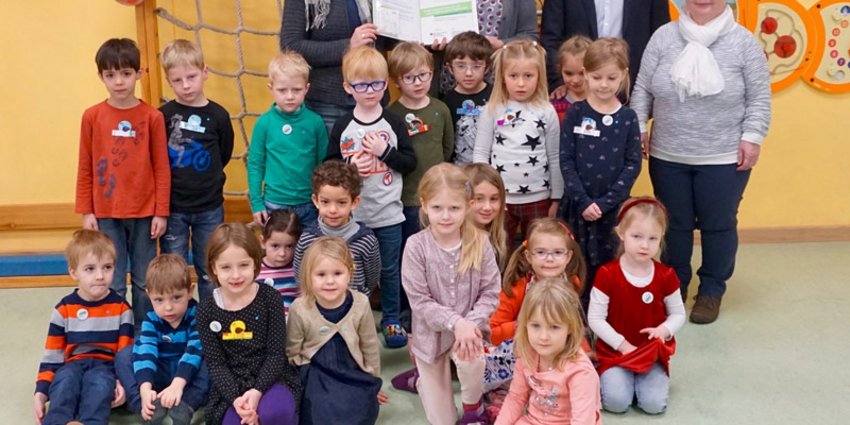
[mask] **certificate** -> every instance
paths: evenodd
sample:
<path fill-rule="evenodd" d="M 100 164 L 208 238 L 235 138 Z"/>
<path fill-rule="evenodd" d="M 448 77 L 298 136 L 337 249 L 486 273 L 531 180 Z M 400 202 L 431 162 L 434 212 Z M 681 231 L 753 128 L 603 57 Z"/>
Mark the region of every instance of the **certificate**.
<path fill-rule="evenodd" d="M 450 40 L 456 34 L 467 31 L 479 32 L 475 0 L 373 0 L 373 21 L 377 25 L 379 34 L 396 39 L 431 44 L 435 39 L 439 40 L 443 38 Z"/>

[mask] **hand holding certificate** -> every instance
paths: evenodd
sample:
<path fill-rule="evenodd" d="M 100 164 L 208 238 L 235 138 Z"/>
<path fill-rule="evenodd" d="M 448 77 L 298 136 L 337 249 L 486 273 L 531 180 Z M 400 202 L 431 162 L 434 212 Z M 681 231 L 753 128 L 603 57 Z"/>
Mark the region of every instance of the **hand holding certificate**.
<path fill-rule="evenodd" d="M 412 41 L 428 44 L 435 40 L 449 40 L 457 34 L 466 31 L 479 31 L 475 0 L 373 0 L 373 19 L 378 28 L 378 33 L 385 36 L 401 40 Z"/>

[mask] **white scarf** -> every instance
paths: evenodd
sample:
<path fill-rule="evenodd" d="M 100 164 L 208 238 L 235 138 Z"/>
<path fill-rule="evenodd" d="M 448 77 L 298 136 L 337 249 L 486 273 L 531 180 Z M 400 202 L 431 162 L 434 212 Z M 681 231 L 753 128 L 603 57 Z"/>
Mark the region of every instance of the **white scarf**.
<path fill-rule="evenodd" d="M 731 8 L 727 5 L 725 11 L 719 16 L 703 25 L 699 25 L 690 18 L 688 14 L 681 14 L 678 21 L 679 32 L 688 43 L 682 51 L 671 69 L 671 77 L 681 102 L 688 96 L 702 97 L 716 94 L 722 91 L 724 87 L 724 80 L 713 54 L 709 48 L 719 37 L 734 29 L 736 25 Z"/>
<path fill-rule="evenodd" d="M 330 6 L 331 0 L 305 0 L 306 27 L 305 30 L 324 28 L 327 16 L 330 11 Z M 371 5 L 370 0 L 356 0 L 361 23 L 366 23 L 371 22 L 372 18 L 371 13 Z M 310 6 L 314 7 L 314 13 L 311 20 Z"/>

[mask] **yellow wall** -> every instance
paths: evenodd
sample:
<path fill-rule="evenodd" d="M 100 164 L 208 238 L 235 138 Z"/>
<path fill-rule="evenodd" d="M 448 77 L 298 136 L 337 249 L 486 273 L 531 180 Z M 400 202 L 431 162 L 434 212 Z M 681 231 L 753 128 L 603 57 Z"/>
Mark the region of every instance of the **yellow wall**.
<path fill-rule="evenodd" d="M 0 93 L 4 94 L 0 107 L 0 204 L 73 203 L 79 123 L 82 110 L 106 97 L 105 89 L 97 78 L 93 57 L 98 46 L 109 37 L 135 37 L 135 10 L 112 1 L 76 2 L 50 0 L 33 2 L 8 2 L 3 5 L 4 16 L 13 16 L 0 29 Z M 826 95 L 798 82 L 774 96 L 773 122 L 758 165 L 754 170 L 741 210 L 741 228 L 832 226 L 850 226 L 850 135 L 847 112 L 850 108 L 850 95 Z M 234 72 L 237 64 L 232 37 L 205 33 L 202 40 L 209 66 Z M 262 70 L 276 48 L 277 40 L 272 37 L 243 36 L 242 44 L 249 68 Z M 268 29 L 277 26 L 276 1 L 246 2 L 247 27 Z M 240 111 L 233 82 L 211 75 L 206 95 L 222 104 L 232 113 Z M 263 78 L 244 77 L 249 110 L 263 112 L 271 102 Z M 220 26 L 235 27 L 233 1 L 221 0 L 212 5 L 205 1 L 204 16 Z M 162 0 L 157 3 L 194 24 L 194 2 L 183 0 Z M 228 191 L 245 190 L 243 167 L 236 161 L 228 167 Z M 192 38 L 191 34 L 160 24 L 160 38 L 163 44 L 175 36 Z M 644 171 L 635 189 L 634 194 L 651 194 L 651 188 Z M 235 153 L 244 152 L 245 144 L 237 134 Z M 815 0 L 801 0 L 804 7 L 813 5 Z M 166 86 L 164 95 L 171 95 Z"/>

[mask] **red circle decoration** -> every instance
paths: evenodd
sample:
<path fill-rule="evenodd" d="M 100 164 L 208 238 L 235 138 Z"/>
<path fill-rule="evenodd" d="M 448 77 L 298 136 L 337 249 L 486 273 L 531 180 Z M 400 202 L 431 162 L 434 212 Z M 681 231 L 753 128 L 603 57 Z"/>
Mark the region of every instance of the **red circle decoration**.
<path fill-rule="evenodd" d="M 778 27 L 778 22 L 775 18 L 771 17 L 767 17 L 762 20 L 761 27 L 762 33 L 767 34 L 774 34 Z"/>
<path fill-rule="evenodd" d="M 778 38 L 775 42 L 774 47 L 774 52 L 778 57 L 783 58 L 787 58 L 793 55 L 797 48 L 797 42 L 792 36 L 788 35 L 783 35 Z"/>

